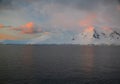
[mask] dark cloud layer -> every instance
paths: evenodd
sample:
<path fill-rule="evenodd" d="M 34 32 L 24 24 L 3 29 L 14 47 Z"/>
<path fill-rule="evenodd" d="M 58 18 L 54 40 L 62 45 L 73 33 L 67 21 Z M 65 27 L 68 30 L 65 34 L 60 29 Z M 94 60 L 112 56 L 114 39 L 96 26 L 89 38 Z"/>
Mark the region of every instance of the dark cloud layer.
<path fill-rule="evenodd" d="M 0 9 L 4 9 L 9 8 L 12 6 L 11 3 L 11 1 L 9 0 L 0 0 Z"/>
<path fill-rule="evenodd" d="M 68 6 L 68 5 L 71 6 L 81 9 L 83 8 L 84 9 L 93 9 L 100 4 L 105 4 L 105 5 L 109 4 L 113 4 L 113 5 L 119 2 L 120 2 L 120 0 L 0 0 L 0 7 L 4 8 L 8 8 L 14 6 L 21 6 L 19 5 L 23 6 L 29 4 L 33 2 L 44 3 L 44 4 L 49 3 L 56 3 Z"/>
<path fill-rule="evenodd" d="M 120 0 L 118 0 L 119 2 L 120 4 Z"/>
<path fill-rule="evenodd" d="M 67 25 L 71 25 L 72 23 L 76 23 L 80 17 L 84 17 L 84 11 L 89 14 L 90 11 L 90 13 L 94 12 L 97 13 L 102 16 L 103 14 L 105 18 L 106 16 L 110 18 L 114 24 L 119 24 L 120 17 L 119 12 L 120 14 L 120 7 L 116 5 L 118 5 L 120 4 L 120 0 L 0 0 L 0 14 L 4 21 L 9 21 L 5 18 L 2 17 L 6 14 L 7 14 L 7 16 L 10 20 L 11 18 L 11 16 L 15 15 L 16 17 L 16 18 L 12 18 L 8 23 L 14 19 L 14 22 L 19 22 L 17 23 L 23 22 L 21 21 L 25 22 L 30 21 L 41 20 L 45 23 L 50 23 L 53 22 L 54 24 Z M 8 10 L 3 12 L 5 13 L 1 14 L 2 9 L 3 10 L 6 10 L 6 9 Z M 118 7 L 118 11 L 117 9 L 116 7 Z M 63 21 L 61 20 L 66 19 Z M 58 23 L 55 22 L 59 21 L 58 22 Z M 15 9 L 14 11 L 12 10 Z M 24 15 L 22 15 L 23 13 Z M 24 16 L 24 18 L 22 17 Z M 15 20 L 17 19 L 17 21 Z M 26 20 L 24 21 L 22 20 Z M 64 19 L 61 19 L 62 18 Z M 48 21 L 49 19 L 49 22 Z"/>

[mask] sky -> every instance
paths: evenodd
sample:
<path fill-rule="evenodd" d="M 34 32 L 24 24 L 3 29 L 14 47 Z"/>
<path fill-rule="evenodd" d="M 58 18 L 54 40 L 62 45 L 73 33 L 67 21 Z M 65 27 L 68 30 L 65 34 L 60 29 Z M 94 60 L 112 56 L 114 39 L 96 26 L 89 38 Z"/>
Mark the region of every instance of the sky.
<path fill-rule="evenodd" d="M 11 35 L 12 32 L 16 34 L 17 38 L 19 37 L 17 33 L 15 32 L 20 31 L 21 31 L 21 33 L 31 34 L 32 33 L 47 32 L 63 30 L 68 30 L 76 32 L 80 31 L 87 27 L 93 25 L 91 26 L 106 27 L 104 26 L 110 27 L 115 29 L 119 29 L 120 23 L 120 0 L 0 0 L 0 28 L 3 24 L 4 28 L 5 26 L 9 26 L 11 29 L 11 33 L 9 30 L 5 30 L 5 29 L 0 30 L 2 33 L 2 35 L 7 33 L 7 34 Z M 21 35 L 26 38 L 30 36 Z M 33 37 L 36 37 L 38 35 L 33 35 Z"/>
<path fill-rule="evenodd" d="M 32 21 L 38 24 L 43 24 L 51 26 L 55 26 L 55 25 L 60 27 L 61 26 L 70 27 L 74 26 L 73 27 L 77 26 L 77 21 L 81 20 L 88 15 L 90 15 L 95 14 L 99 16 L 108 18 L 113 20 L 113 24 L 116 20 L 117 21 L 120 19 L 119 14 L 120 11 L 118 11 L 119 9 L 119 1 L 117 0 L 0 0 L 0 22 L 4 24 L 11 25 L 19 25 Z M 73 24 L 70 24 L 71 23 Z"/>

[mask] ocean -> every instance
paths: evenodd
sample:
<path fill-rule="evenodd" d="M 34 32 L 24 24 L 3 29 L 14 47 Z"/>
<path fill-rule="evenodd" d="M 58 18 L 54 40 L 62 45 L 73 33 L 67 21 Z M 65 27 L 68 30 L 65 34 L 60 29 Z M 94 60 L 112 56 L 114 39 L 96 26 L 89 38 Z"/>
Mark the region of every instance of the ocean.
<path fill-rule="evenodd" d="M 120 46 L 107 46 L 103 45 L 99 46 L 89 45 L 84 46 L 80 45 L 2 45 L 1 43 L 0 48 L 0 84 L 120 84 Z"/>

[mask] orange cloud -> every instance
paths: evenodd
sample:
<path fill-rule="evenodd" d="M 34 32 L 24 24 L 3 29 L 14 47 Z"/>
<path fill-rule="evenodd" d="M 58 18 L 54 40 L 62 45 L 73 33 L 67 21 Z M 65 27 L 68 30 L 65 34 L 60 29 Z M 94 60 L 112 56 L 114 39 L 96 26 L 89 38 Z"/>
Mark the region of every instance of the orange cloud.
<path fill-rule="evenodd" d="M 25 24 L 15 28 L 16 27 L 11 27 L 12 30 L 21 31 L 21 33 L 26 34 L 30 34 L 34 33 L 34 29 L 35 27 L 33 22 L 29 22 Z"/>
<path fill-rule="evenodd" d="M 5 26 L 2 24 L 0 24 L 0 28 L 3 28 Z"/>
<path fill-rule="evenodd" d="M 93 24 L 94 24 L 97 17 L 96 14 L 91 14 L 89 15 L 85 18 L 86 19 L 81 20 L 79 24 L 80 24 L 80 26 L 85 28 L 84 31 L 85 32 L 89 33 L 93 32 L 94 28 Z"/>
<path fill-rule="evenodd" d="M 17 38 L 17 37 L 5 34 L 0 34 L 0 40 L 16 40 Z"/>
<path fill-rule="evenodd" d="M 19 31 L 23 34 L 32 34 L 38 32 L 36 33 L 42 32 L 42 29 L 38 27 L 35 27 L 35 26 L 34 22 L 29 22 L 25 24 L 18 27 L 12 27 L 11 25 L 10 29 L 13 30 Z"/>
<path fill-rule="evenodd" d="M 110 27 L 106 26 L 105 26 L 103 27 L 102 28 L 102 29 L 108 31 L 108 32 L 112 32 L 112 29 Z"/>
<path fill-rule="evenodd" d="M 93 26 L 89 26 L 89 27 L 84 30 L 84 31 L 90 33 L 88 32 L 93 32 L 94 28 Z"/>
<path fill-rule="evenodd" d="M 21 32 L 27 34 L 35 33 L 34 32 L 34 23 L 32 22 L 28 22 L 28 23 L 22 26 L 21 27 Z"/>
<path fill-rule="evenodd" d="M 96 17 L 97 19 L 96 14 L 90 14 L 92 15 L 88 15 L 85 19 L 81 20 L 79 24 L 81 25 L 79 26 L 86 27 L 93 25 L 93 22 L 94 24 Z"/>

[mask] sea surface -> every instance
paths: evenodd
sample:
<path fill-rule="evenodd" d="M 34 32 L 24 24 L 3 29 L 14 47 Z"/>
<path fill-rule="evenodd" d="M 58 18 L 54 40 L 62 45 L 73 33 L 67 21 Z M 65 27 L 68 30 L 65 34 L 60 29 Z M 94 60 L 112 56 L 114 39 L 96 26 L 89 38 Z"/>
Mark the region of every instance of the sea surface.
<path fill-rule="evenodd" d="M 99 46 L 94 46 L 88 45 L 90 46 L 70 45 L 0 45 L 0 84 L 120 84 L 120 46 L 103 46 L 105 45 Z"/>

